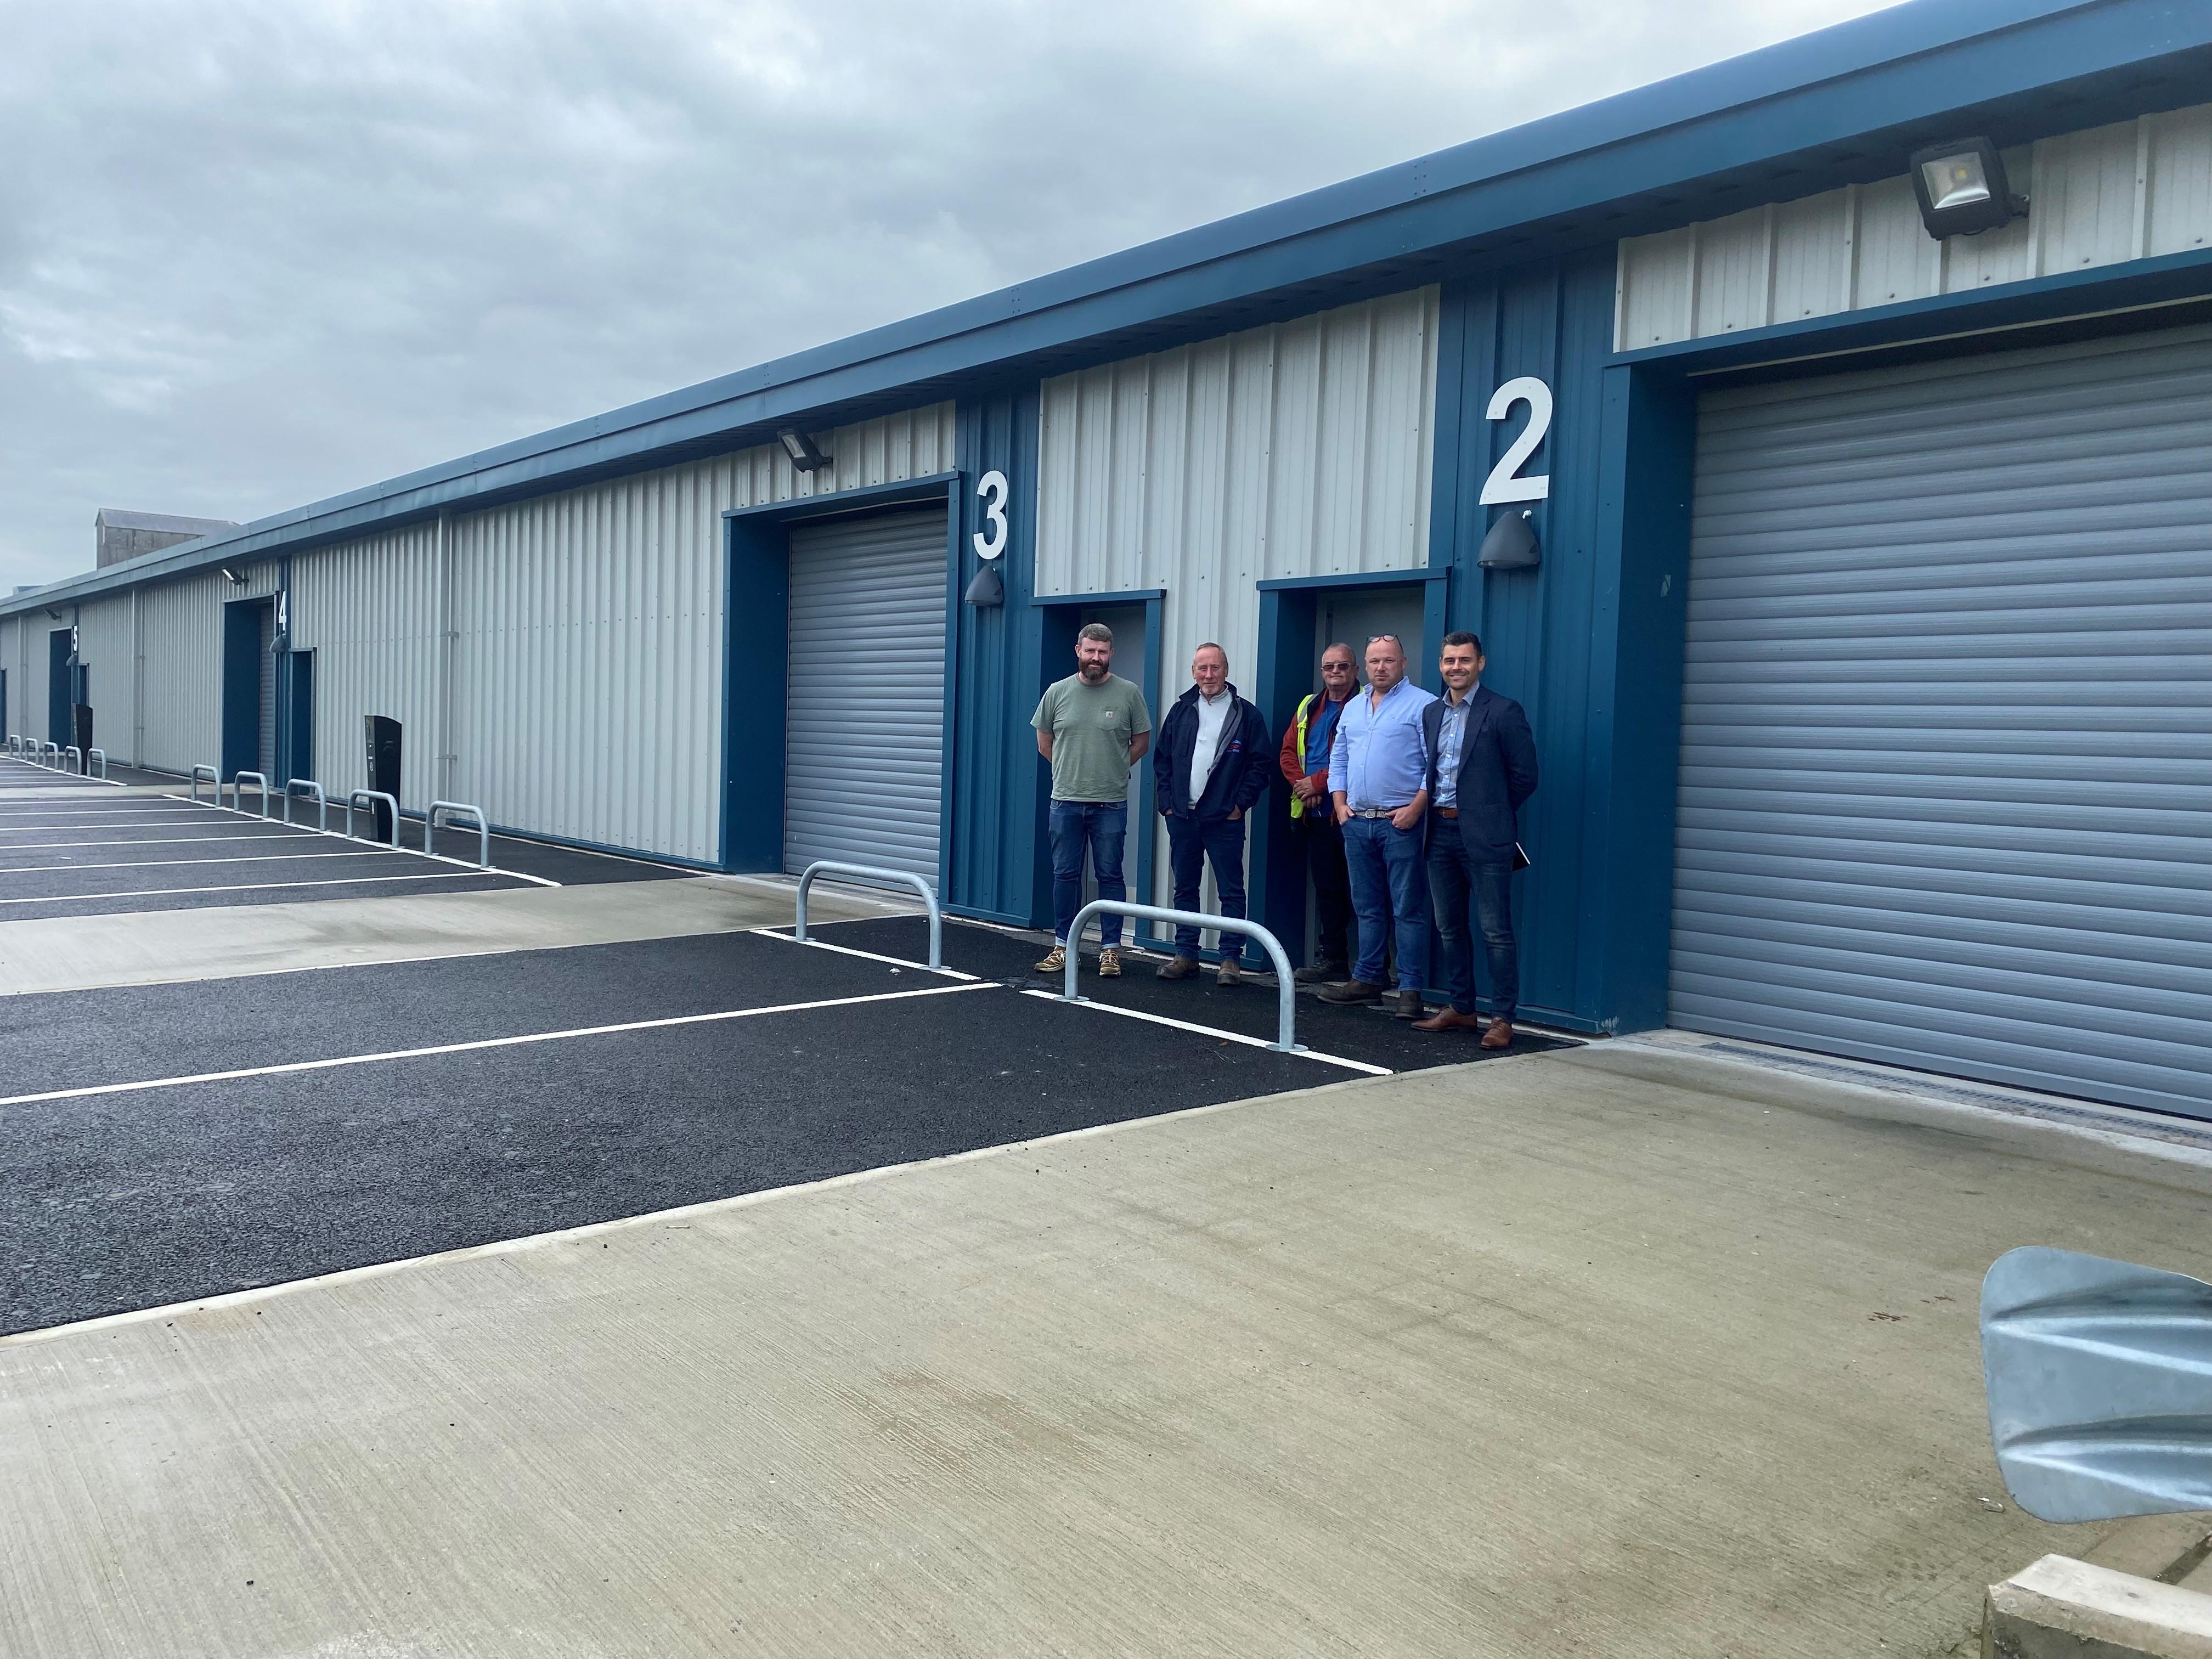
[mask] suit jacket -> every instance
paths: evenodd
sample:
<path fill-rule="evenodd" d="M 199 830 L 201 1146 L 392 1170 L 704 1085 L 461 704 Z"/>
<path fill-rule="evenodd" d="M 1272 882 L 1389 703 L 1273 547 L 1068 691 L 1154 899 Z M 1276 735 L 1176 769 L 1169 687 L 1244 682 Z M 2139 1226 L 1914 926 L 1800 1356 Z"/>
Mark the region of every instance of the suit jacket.
<path fill-rule="evenodd" d="M 1480 685 L 1471 696 L 1456 783 L 1456 820 L 1442 818 L 1435 811 L 1442 722 L 1446 704 L 1442 696 L 1423 710 L 1423 727 L 1427 758 L 1427 785 L 1432 806 L 1427 816 L 1431 836 L 1458 832 L 1473 861 L 1510 863 L 1518 836 L 1516 814 L 1538 786 L 1538 762 L 1533 735 L 1522 705 Z"/>

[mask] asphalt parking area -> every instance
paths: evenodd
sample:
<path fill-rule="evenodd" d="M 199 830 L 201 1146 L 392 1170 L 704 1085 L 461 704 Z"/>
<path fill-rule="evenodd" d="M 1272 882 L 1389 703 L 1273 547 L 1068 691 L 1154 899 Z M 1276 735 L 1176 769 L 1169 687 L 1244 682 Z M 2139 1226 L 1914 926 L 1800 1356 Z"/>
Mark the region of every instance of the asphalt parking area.
<path fill-rule="evenodd" d="M 4 1266 L 0 1331 L 22 1330 L 1285 1090 L 1358 1074 L 1342 1066 L 1199 1032 L 1127 1022 L 1000 985 L 738 933 L 186 984 L 40 995 L 19 1000 L 0 1120 L 0 1231 L 22 1242 Z"/>
<path fill-rule="evenodd" d="M 191 801 L 188 797 L 132 792 L 102 794 L 73 790 L 65 796 L 24 793 L 0 800 L 0 921 L 506 888 L 557 880 L 497 869 L 487 872 L 458 859 L 383 848 L 307 827 Z"/>

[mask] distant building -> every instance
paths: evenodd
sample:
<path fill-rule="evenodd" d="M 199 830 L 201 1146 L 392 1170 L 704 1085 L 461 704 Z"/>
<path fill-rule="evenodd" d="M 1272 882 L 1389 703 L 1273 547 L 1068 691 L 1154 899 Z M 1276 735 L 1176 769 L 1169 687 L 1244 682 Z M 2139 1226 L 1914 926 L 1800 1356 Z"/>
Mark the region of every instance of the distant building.
<path fill-rule="evenodd" d="M 96 514 L 97 568 L 102 568 L 237 526 L 235 521 L 105 508 Z"/>

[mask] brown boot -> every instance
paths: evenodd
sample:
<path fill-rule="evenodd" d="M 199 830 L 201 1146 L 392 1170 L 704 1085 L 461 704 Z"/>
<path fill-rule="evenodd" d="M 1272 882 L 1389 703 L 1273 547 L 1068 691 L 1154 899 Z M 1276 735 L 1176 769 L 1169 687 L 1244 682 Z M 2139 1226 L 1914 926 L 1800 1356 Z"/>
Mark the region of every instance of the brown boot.
<path fill-rule="evenodd" d="M 1319 1000 L 1334 1004 L 1364 1004 L 1376 1001 L 1382 994 L 1382 987 L 1355 978 L 1342 984 L 1328 987 L 1319 993 Z"/>
<path fill-rule="evenodd" d="M 1480 1030 L 1485 1024 L 1479 1015 L 1472 1013 L 1463 1013 L 1446 1005 L 1427 1018 L 1414 1022 L 1411 1029 L 1426 1032 L 1440 1032 L 1455 1030 Z"/>
<path fill-rule="evenodd" d="M 1480 1046 L 1486 1050 L 1500 1050 L 1509 1048 L 1514 1040 L 1515 1032 L 1512 1022 L 1502 1018 L 1492 1020 L 1481 1038 Z"/>

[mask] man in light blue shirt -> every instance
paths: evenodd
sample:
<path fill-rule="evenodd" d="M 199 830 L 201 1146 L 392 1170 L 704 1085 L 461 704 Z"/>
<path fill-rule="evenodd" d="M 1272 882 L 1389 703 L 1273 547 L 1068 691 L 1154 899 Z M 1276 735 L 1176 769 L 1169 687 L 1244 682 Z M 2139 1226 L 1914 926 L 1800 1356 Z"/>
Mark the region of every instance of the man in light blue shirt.
<path fill-rule="evenodd" d="M 1345 1004 L 1373 1002 L 1383 995 L 1386 945 L 1395 938 L 1398 987 L 1395 1013 L 1404 1019 L 1420 1018 L 1430 921 L 1423 857 L 1423 816 L 1427 805 L 1428 757 L 1422 714 L 1434 696 L 1406 681 L 1403 644 L 1392 634 L 1370 640 L 1364 653 L 1370 689 L 1346 703 L 1330 749 L 1329 776 L 1335 817 L 1342 830 L 1358 933 L 1358 954 L 1351 981 L 1322 991 L 1322 1000 Z"/>

